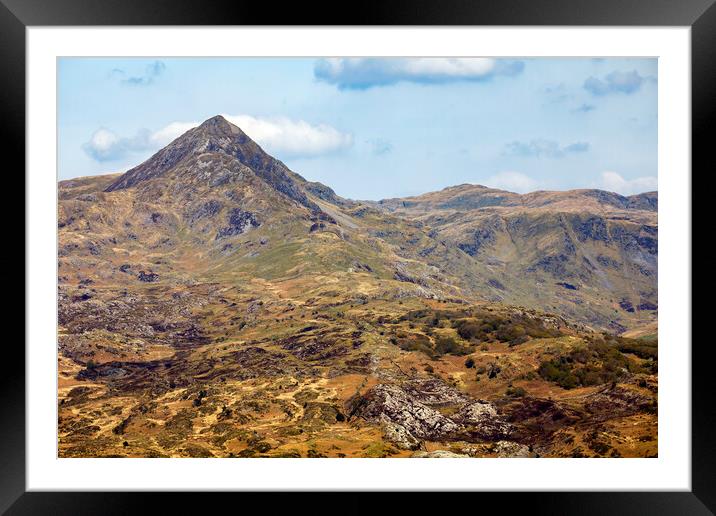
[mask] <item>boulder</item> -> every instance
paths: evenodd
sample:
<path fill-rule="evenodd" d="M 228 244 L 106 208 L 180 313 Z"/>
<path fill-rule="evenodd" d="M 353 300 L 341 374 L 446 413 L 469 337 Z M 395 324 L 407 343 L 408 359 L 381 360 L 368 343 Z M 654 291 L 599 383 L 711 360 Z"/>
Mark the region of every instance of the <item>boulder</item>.
<path fill-rule="evenodd" d="M 469 458 L 469 455 L 460 454 L 444 450 L 436 450 L 431 452 L 421 451 L 417 451 L 411 455 L 414 458 Z"/>

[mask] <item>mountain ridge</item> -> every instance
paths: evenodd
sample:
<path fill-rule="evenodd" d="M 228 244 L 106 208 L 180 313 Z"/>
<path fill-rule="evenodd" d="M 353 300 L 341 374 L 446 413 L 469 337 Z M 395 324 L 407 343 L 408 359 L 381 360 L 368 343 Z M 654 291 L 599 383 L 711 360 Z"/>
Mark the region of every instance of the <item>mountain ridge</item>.
<path fill-rule="evenodd" d="M 252 244 L 251 235 L 267 232 L 265 250 L 283 240 L 282 248 L 291 248 L 296 271 L 307 269 L 299 257 L 320 248 L 310 243 L 318 237 L 338 239 L 320 252 L 335 258 L 315 264 L 316 272 L 353 269 L 351 254 L 370 256 L 375 274 L 401 279 L 402 287 L 411 282 L 426 295 L 484 299 L 553 310 L 583 322 L 618 332 L 653 321 L 648 312 L 656 313 L 656 239 L 658 194 L 649 192 L 628 197 L 599 190 L 542 191 L 520 194 L 478 185 L 462 184 L 418 196 L 377 201 L 355 201 L 338 196 L 329 186 L 306 180 L 263 151 L 239 128 L 217 115 L 185 133 L 144 162 L 106 184 L 107 179 L 83 179 L 80 184 L 103 183 L 103 196 L 126 192 L 143 203 L 158 203 L 150 218 L 161 218 L 168 207 L 165 220 L 174 220 L 173 229 L 187 225 L 194 246 L 203 241 L 204 251 L 190 255 L 205 256 L 206 269 L 230 270 L 230 263 L 247 267 L 249 262 L 231 249 Z M 61 196 L 66 198 L 73 189 L 85 193 L 85 189 L 72 187 L 75 182 L 60 182 Z M 169 242 L 176 239 L 164 232 L 153 237 Z M 639 306 L 648 308 L 641 316 Z"/>
<path fill-rule="evenodd" d="M 190 155 L 206 152 L 221 152 L 231 156 L 255 170 L 266 172 L 273 171 L 278 180 L 274 177 L 264 177 L 272 184 L 279 183 L 278 189 L 285 188 L 290 191 L 283 192 L 290 196 L 296 193 L 281 184 L 290 179 L 313 188 L 315 192 L 323 192 L 324 196 L 336 200 L 381 204 L 386 205 L 394 201 L 414 200 L 433 195 L 458 191 L 463 192 L 476 189 L 488 194 L 507 194 L 510 200 L 527 200 L 538 196 L 569 195 L 580 194 L 599 198 L 616 206 L 625 207 L 636 204 L 639 200 L 655 198 L 657 192 L 648 192 L 627 196 L 599 189 L 576 189 L 560 191 L 538 190 L 523 194 L 477 184 L 465 183 L 446 187 L 438 191 L 426 192 L 416 196 L 383 199 L 376 201 L 363 201 L 340 197 L 328 186 L 317 182 L 310 182 L 298 174 L 290 170 L 285 164 L 269 155 L 242 130 L 219 114 L 208 119 L 198 126 L 187 131 L 139 165 L 125 172 L 105 189 L 108 192 L 130 187 L 140 182 L 164 174 Z M 647 203 L 648 209 L 656 210 L 656 206 Z M 302 197 L 298 202 L 304 202 Z"/>

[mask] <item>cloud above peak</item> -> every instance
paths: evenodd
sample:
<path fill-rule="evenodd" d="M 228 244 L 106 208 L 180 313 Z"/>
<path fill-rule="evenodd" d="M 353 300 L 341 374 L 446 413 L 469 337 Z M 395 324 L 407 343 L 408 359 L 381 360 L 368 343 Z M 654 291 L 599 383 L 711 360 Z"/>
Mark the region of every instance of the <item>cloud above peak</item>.
<path fill-rule="evenodd" d="M 289 158 L 308 158 L 338 152 L 353 146 L 353 134 L 342 132 L 332 126 L 324 124 L 312 124 L 303 120 L 295 120 L 284 117 L 265 118 L 242 114 L 237 115 L 222 115 L 228 120 L 238 126 L 268 152 L 282 159 Z M 99 128 L 82 147 L 85 153 L 95 161 L 102 162 L 121 160 L 131 155 L 148 151 L 156 151 L 187 131 L 199 125 L 198 121 L 184 122 L 175 121 L 154 132 L 144 129 L 139 129 L 133 137 L 123 137 L 106 128 Z"/>
<path fill-rule="evenodd" d="M 270 153 L 276 153 L 279 157 L 294 158 L 305 158 L 328 154 L 347 149 L 353 145 L 353 134 L 342 132 L 328 124 L 311 124 L 303 120 L 294 120 L 284 117 L 264 118 L 247 115 L 222 115 L 228 120 L 239 127 L 249 136 L 263 147 Z"/>
<path fill-rule="evenodd" d="M 497 76 L 512 76 L 520 74 L 524 67 L 523 61 L 512 61 L 490 58 L 327 58 L 317 60 L 314 66 L 314 75 L 317 80 L 335 85 L 340 89 L 366 90 L 373 87 L 393 85 L 400 82 L 408 82 L 426 84 L 441 84 L 460 81 L 485 81 Z"/>

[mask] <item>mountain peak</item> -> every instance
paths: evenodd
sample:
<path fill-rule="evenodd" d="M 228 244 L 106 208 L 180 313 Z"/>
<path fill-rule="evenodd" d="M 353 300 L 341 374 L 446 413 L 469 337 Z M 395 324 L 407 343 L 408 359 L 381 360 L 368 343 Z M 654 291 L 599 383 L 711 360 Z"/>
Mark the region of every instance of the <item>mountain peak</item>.
<path fill-rule="evenodd" d="M 304 206 L 314 211 L 319 210 L 318 206 L 309 200 L 301 186 L 306 181 L 300 176 L 290 171 L 284 164 L 267 153 L 237 126 L 229 122 L 222 115 L 216 115 L 181 135 L 141 164 L 129 170 L 106 188 L 107 192 L 129 188 L 148 180 L 170 176 L 172 171 L 188 160 L 203 153 L 215 153 L 227 156 L 250 168 L 256 175 L 278 191 Z"/>
<path fill-rule="evenodd" d="M 241 135 L 248 138 L 242 130 L 237 126 L 233 124 L 221 115 L 216 115 L 206 120 L 198 126 L 198 129 L 214 134 L 221 134 L 229 136 L 234 135 Z"/>
<path fill-rule="evenodd" d="M 238 127 L 219 114 L 206 120 L 198 126 L 187 131 L 175 139 L 144 162 L 129 170 L 108 187 L 107 192 L 131 187 L 144 181 L 165 175 L 183 161 L 194 156 L 208 152 L 221 153 L 232 157 L 253 168 L 261 168 L 274 159 L 267 154 L 249 137 Z"/>
<path fill-rule="evenodd" d="M 221 115 L 216 115 L 204 121 L 201 125 L 201 126 L 205 126 L 221 124 L 229 124 L 229 123 L 226 119 L 226 118 Z"/>

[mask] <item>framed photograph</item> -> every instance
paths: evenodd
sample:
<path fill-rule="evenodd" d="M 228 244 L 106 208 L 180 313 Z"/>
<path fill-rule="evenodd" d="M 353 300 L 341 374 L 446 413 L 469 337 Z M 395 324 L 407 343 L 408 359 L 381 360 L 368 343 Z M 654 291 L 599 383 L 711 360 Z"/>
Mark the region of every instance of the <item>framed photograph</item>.
<path fill-rule="evenodd" d="M 706 128 L 713 118 L 716 9 L 710 0 L 682 2 L 456 2 L 367 3 L 352 17 L 340 17 L 330 5 L 263 7 L 226 2 L 106 2 L 1 0 L 0 11 L 5 156 L 15 157 L 26 188 L 25 348 L 7 346 L 13 366 L 3 378 L 2 509 L 9 513 L 133 513 L 155 492 L 468 491 L 500 507 L 513 495 L 539 513 L 712 514 L 716 505 L 713 445 L 708 434 L 715 417 L 709 393 L 710 351 L 692 334 L 692 172 L 706 163 Z M 165 510 L 188 511 L 185 499 L 161 500 Z M 364 499 L 355 493 L 337 502 L 358 509 Z"/>

